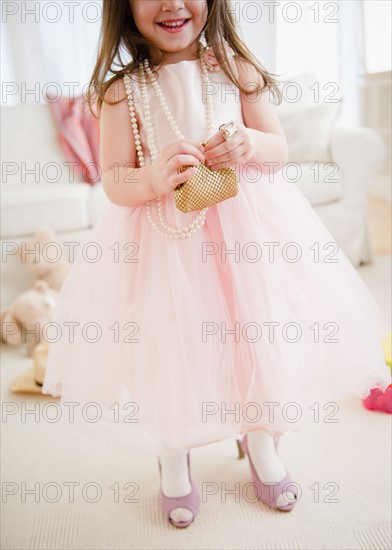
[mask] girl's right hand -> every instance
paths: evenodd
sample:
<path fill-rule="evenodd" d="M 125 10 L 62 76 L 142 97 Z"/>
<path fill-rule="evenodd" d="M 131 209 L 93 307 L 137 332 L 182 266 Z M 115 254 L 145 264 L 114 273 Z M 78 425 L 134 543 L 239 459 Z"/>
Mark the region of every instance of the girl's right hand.
<path fill-rule="evenodd" d="M 158 196 L 164 195 L 172 191 L 181 183 L 183 183 L 192 177 L 195 171 L 197 165 L 205 160 L 204 151 L 204 146 L 183 140 L 170 143 L 164 147 L 162 149 L 155 160 L 150 166 L 151 170 L 151 184 L 154 192 Z M 179 168 L 185 165 L 192 166 L 182 173 L 178 173 Z"/>

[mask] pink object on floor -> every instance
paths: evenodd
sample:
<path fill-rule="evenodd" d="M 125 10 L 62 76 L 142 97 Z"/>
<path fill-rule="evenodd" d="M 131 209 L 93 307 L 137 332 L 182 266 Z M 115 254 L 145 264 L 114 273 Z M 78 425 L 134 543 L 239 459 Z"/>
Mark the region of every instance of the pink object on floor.
<path fill-rule="evenodd" d="M 386 389 L 385 393 L 376 388 L 371 390 L 370 394 L 367 398 L 362 400 L 364 407 L 370 410 L 375 410 L 391 414 L 392 412 L 392 384 Z"/>
<path fill-rule="evenodd" d="M 57 98 L 53 96 L 48 96 L 52 113 L 57 130 L 59 143 L 68 162 L 78 163 L 73 168 L 75 176 L 82 177 L 87 183 L 94 184 L 100 180 L 99 155 L 100 123 L 98 119 L 94 117 L 89 108 L 87 101 L 83 95 L 72 98 L 64 97 Z"/>

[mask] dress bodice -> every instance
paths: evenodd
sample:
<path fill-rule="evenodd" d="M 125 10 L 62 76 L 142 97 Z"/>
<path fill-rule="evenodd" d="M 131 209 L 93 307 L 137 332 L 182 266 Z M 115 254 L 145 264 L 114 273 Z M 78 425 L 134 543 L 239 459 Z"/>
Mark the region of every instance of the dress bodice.
<path fill-rule="evenodd" d="M 184 60 L 176 63 L 163 65 L 159 70 L 157 81 L 161 89 L 168 107 L 180 131 L 186 140 L 199 143 L 208 138 L 207 115 L 206 111 L 207 101 L 206 93 L 210 94 L 212 100 L 215 132 L 218 132 L 220 125 L 231 120 L 243 123 L 240 96 L 239 90 L 222 69 L 217 72 L 208 72 L 210 83 L 207 88 L 203 86 L 203 79 L 200 61 L 196 60 Z M 159 153 L 163 146 L 177 138 L 163 111 L 156 93 L 151 83 L 147 84 L 151 120 Z M 131 77 L 131 83 L 134 94 L 135 108 L 146 164 L 150 164 L 151 159 L 147 144 L 147 134 L 145 117 L 138 80 Z"/>

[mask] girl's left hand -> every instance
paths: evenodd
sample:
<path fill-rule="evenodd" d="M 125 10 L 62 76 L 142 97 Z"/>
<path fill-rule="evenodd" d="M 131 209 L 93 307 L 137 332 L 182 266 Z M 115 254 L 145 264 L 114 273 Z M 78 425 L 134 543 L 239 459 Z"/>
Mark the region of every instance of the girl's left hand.
<path fill-rule="evenodd" d="M 255 149 L 254 139 L 252 134 L 246 126 L 239 122 L 234 122 L 240 134 L 235 135 L 230 141 L 226 141 L 219 130 L 208 142 L 205 147 L 205 162 L 208 167 L 212 169 L 226 168 L 237 163 L 244 163 L 253 157 Z"/>

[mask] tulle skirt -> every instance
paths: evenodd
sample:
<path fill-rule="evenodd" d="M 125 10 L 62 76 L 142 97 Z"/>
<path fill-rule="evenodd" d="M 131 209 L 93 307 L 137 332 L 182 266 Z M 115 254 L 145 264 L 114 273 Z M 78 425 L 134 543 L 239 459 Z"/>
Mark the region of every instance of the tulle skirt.
<path fill-rule="evenodd" d="M 300 190 L 277 173 L 271 183 L 264 174 L 255 182 L 240 178 L 238 196 L 208 208 L 205 225 L 187 239 L 168 239 L 158 234 L 147 219 L 146 206 L 123 207 L 110 203 L 77 258 L 61 290 L 53 320 L 45 335 L 50 344 L 43 393 L 61 397 L 61 405 L 70 424 L 120 451 L 152 453 L 162 441 L 170 454 L 264 428 L 274 435 L 303 429 L 322 415 L 335 415 L 338 400 L 352 394 L 364 399 L 374 386 L 385 390 L 392 380 L 383 356 L 382 342 L 389 330 L 372 295 Z M 192 221 L 197 213 L 180 213 L 171 194 L 162 198 L 168 222 L 180 227 Z"/>

